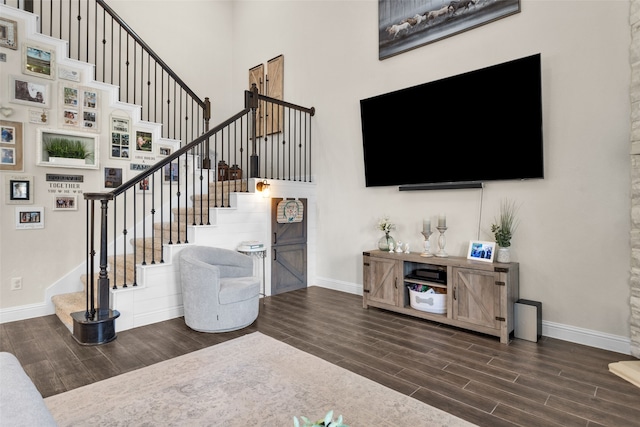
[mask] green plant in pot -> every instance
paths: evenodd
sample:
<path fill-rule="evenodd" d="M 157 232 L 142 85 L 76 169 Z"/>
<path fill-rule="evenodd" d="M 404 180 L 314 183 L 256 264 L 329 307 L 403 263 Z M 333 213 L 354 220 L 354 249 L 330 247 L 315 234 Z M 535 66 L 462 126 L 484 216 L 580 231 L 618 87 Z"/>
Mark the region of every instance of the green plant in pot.
<path fill-rule="evenodd" d="M 495 219 L 491 227 L 491 230 L 494 234 L 495 240 L 499 247 L 497 255 L 497 262 L 510 262 L 510 253 L 509 249 L 511 245 L 511 241 L 519 223 L 517 216 L 518 207 L 515 202 L 505 198 L 501 203 L 499 217 Z"/>
<path fill-rule="evenodd" d="M 49 154 L 49 158 L 53 157 L 73 159 L 89 159 L 92 157 L 92 153 L 88 151 L 85 145 L 82 141 L 63 138 L 51 138 L 44 143 L 44 150 Z"/>

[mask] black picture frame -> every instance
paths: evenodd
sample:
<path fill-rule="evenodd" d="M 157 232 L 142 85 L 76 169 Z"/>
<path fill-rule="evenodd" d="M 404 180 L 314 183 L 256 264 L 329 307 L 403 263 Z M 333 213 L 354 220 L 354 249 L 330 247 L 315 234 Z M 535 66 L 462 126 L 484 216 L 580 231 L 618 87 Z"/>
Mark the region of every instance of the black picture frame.
<path fill-rule="evenodd" d="M 31 190 L 30 185 L 30 181 L 26 180 L 10 180 L 10 192 L 9 197 L 10 195 L 10 200 L 19 200 L 26 201 L 30 200 L 30 194 Z"/>

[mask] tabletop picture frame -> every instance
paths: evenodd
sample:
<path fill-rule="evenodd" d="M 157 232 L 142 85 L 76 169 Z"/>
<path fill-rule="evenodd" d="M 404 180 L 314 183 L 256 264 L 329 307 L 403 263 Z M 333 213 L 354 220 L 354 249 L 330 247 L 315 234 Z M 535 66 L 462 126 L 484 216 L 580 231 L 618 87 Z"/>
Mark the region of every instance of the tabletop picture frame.
<path fill-rule="evenodd" d="M 467 259 L 472 260 L 486 262 L 491 263 L 494 261 L 495 253 L 495 247 L 496 243 L 487 241 L 475 241 L 471 240 L 469 244 L 467 255 Z"/>

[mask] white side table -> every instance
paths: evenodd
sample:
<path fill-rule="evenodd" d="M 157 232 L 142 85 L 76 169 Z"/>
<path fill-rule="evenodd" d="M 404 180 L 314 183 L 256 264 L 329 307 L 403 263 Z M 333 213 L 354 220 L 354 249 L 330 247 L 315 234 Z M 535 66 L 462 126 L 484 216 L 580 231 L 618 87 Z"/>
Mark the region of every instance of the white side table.
<path fill-rule="evenodd" d="M 262 273 L 261 290 L 260 295 L 266 297 L 265 293 L 266 275 L 266 259 L 267 249 L 263 247 L 264 248 L 250 249 L 237 249 L 238 252 L 251 256 L 254 256 L 262 259 Z M 264 304 L 264 297 L 263 302 Z"/>

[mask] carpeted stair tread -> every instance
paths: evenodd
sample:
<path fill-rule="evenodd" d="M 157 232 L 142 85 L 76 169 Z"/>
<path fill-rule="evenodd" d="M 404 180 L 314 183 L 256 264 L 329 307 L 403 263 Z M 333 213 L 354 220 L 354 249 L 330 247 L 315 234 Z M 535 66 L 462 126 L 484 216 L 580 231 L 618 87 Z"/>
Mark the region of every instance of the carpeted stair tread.
<path fill-rule="evenodd" d="M 143 238 L 141 234 L 134 239 L 130 238 L 130 243 L 136 247 L 137 251 L 135 262 L 133 253 L 108 257 L 110 288 L 114 283 L 119 287 L 126 283 L 130 287 L 136 278 L 135 271 L 136 265 L 147 264 L 145 265 L 159 264 L 163 262 L 163 244 L 174 243 L 185 243 L 187 239 L 187 228 L 194 225 L 210 225 L 209 207 L 229 207 L 230 192 L 247 192 L 247 180 L 237 180 L 235 181 L 221 181 L 209 183 L 209 196 L 191 196 L 193 207 L 172 208 L 173 220 L 153 224 L 155 232 Z M 81 291 L 73 293 L 58 295 L 52 297 L 56 313 L 63 323 L 72 331 L 73 323 L 70 313 L 85 310 L 85 291 Z M 86 275 L 81 275 L 81 281 L 85 290 L 87 281 Z M 99 270 L 95 270 L 94 281 L 97 285 Z M 208 199 L 210 206 L 205 206 Z"/>
<path fill-rule="evenodd" d="M 73 321 L 71 317 L 71 313 L 85 311 L 86 309 L 86 298 L 84 290 L 78 292 L 56 295 L 52 297 L 52 301 L 55 307 L 55 312 L 58 317 L 71 332 L 73 331 Z M 97 305 L 97 295 L 94 303 Z"/>

